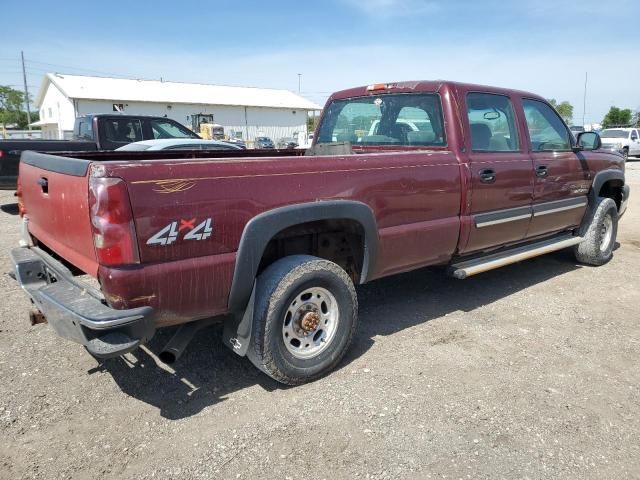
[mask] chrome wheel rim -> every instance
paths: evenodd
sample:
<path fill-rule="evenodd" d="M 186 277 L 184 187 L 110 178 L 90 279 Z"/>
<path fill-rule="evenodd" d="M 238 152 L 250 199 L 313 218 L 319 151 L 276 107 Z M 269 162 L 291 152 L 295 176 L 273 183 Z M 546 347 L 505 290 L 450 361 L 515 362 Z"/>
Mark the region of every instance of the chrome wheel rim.
<path fill-rule="evenodd" d="M 613 232 L 613 222 L 611 216 L 607 215 L 604 219 L 600 227 L 601 231 L 601 239 L 600 250 L 603 252 L 607 251 L 609 247 L 612 240 Z"/>
<path fill-rule="evenodd" d="M 282 336 L 286 349 L 295 357 L 301 359 L 307 359 L 315 357 L 327 348 L 335 336 L 339 321 L 339 311 L 337 301 L 332 293 L 322 287 L 311 287 L 297 294 L 290 303 L 284 315 L 282 327 Z"/>

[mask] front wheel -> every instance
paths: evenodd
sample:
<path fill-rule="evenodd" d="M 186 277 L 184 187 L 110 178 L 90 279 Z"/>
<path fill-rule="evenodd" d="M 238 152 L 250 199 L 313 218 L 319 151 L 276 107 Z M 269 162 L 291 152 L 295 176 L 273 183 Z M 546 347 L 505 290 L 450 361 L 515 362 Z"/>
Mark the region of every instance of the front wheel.
<path fill-rule="evenodd" d="M 628 148 L 624 147 L 622 151 L 623 157 L 625 161 L 627 160 L 629 155 L 629 151 Z"/>
<path fill-rule="evenodd" d="M 612 258 L 617 234 L 618 222 L 618 212 L 616 203 L 611 198 L 598 198 L 597 203 L 587 231 L 582 242 L 574 247 L 575 256 L 578 261 L 586 264 L 598 266 L 606 263 Z"/>
<path fill-rule="evenodd" d="M 344 270 L 333 262 L 308 255 L 296 255 L 281 259 L 268 267 L 257 279 L 253 326 L 252 341 L 247 355 L 254 365 L 279 382 L 290 385 L 295 385 L 316 379 L 330 371 L 342 359 L 348 348 L 355 331 L 357 320 L 357 297 L 353 283 Z"/>

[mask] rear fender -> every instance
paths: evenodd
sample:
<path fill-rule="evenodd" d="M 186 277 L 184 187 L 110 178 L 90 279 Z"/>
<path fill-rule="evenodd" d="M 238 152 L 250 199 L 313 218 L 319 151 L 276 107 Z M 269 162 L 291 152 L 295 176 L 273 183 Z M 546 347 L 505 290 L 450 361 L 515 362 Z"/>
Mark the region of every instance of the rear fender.
<path fill-rule="evenodd" d="M 280 232 L 290 227 L 309 222 L 327 220 L 353 220 L 360 224 L 364 233 L 364 256 L 360 282 L 365 283 L 374 270 L 374 265 L 378 250 L 379 239 L 377 226 L 373 212 L 369 206 L 361 202 L 341 200 L 297 204 L 278 208 L 263 213 L 250 220 L 245 227 L 240 242 L 236 258 L 236 264 L 228 304 L 228 308 L 233 317 L 225 322 L 224 343 L 240 355 L 244 355 L 249 345 L 253 315 L 253 299 L 257 273 L 265 249 L 272 238 Z"/>

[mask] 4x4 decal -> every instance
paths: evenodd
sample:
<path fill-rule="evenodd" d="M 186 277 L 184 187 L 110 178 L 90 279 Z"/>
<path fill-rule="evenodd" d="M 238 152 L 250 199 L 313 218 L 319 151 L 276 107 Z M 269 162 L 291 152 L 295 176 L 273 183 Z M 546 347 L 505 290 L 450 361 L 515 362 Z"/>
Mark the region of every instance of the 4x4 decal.
<path fill-rule="evenodd" d="M 172 222 L 153 235 L 146 243 L 148 245 L 170 245 L 177 240 L 181 232 L 187 231 L 182 240 L 204 240 L 210 237 L 213 231 L 213 221 L 210 217 L 196 225 L 196 218 L 190 219 L 182 219 Z"/>

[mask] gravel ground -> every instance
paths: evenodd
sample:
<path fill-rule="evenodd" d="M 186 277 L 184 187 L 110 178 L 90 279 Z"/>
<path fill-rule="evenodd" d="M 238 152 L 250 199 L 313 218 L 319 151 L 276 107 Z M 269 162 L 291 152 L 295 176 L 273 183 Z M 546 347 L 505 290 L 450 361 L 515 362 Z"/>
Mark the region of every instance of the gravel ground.
<path fill-rule="evenodd" d="M 28 300 L 13 280 L 2 274 L 0 281 L 0 479 L 42 478 L 171 479 L 226 478 L 256 479 L 538 478 L 613 479 L 640 478 L 640 332 L 638 309 L 640 302 L 640 162 L 629 162 L 628 172 L 634 193 L 629 211 L 620 225 L 618 249 L 612 262 L 599 268 L 577 266 L 568 252 L 559 252 L 461 281 L 443 277 L 439 271 L 422 270 L 372 283 L 359 289 L 361 321 L 351 352 L 334 373 L 314 383 L 289 389 L 278 385 L 221 345 L 219 326 L 202 332 L 173 369 L 158 362 L 155 354 L 173 331 L 162 331 L 145 350 L 100 365 L 79 346 L 56 337 L 48 326 L 29 327 L 27 320 Z M 0 192 L 0 271 L 9 271 L 8 250 L 17 244 L 19 227 L 11 192 Z"/>

